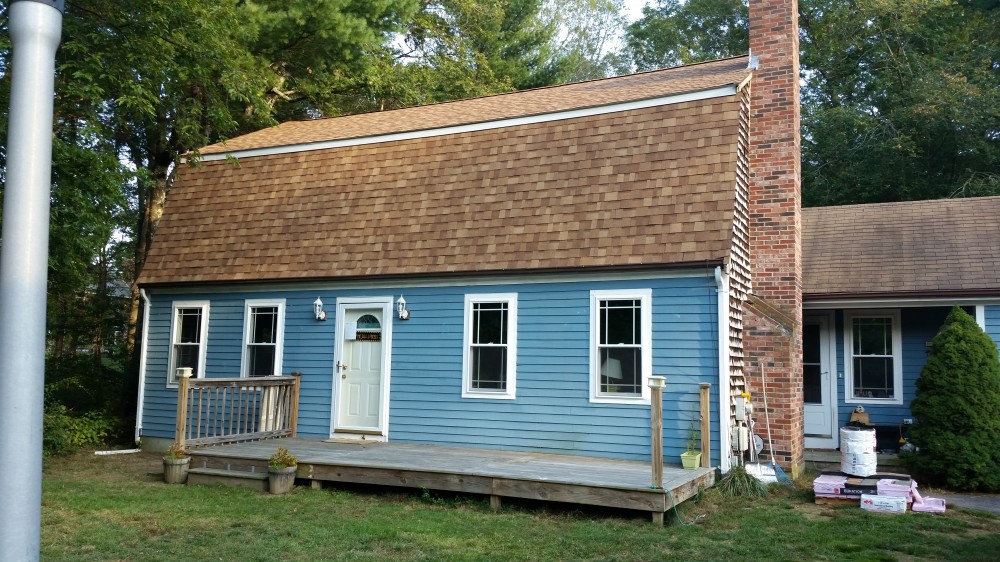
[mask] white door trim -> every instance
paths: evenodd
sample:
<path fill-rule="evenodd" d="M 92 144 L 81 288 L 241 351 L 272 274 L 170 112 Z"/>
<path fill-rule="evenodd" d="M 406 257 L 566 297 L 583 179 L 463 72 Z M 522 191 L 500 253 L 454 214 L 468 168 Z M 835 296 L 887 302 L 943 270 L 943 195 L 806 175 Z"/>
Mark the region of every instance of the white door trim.
<path fill-rule="evenodd" d="M 808 449 L 835 449 L 839 447 L 838 406 L 839 399 L 838 388 L 839 377 L 836 365 L 837 358 L 836 351 L 836 332 L 835 315 L 833 311 L 810 313 L 804 315 L 803 323 L 820 320 L 820 345 L 825 348 L 825 354 L 820 355 L 826 359 L 826 368 L 829 372 L 827 393 L 829 404 L 831 424 L 831 434 L 829 438 L 804 436 L 804 446 Z"/>
<path fill-rule="evenodd" d="M 393 312 L 393 296 L 382 297 L 339 297 L 336 301 L 336 316 L 334 366 L 332 374 L 332 396 L 330 420 L 330 438 L 365 438 L 383 441 L 388 441 L 388 430 L 389 410 Z M 335 365 L 342 360 L 343 348 L 343 335 L 345 331 L 346 311 L 350 309 L 365 309 L 382 308 L 382 369 L 380 385 L 380 404 L 378 428 L 378 435 L 368 435 L 344 428 L 338 433 L 338 415 L 340 384 L 341 378 Z"/>

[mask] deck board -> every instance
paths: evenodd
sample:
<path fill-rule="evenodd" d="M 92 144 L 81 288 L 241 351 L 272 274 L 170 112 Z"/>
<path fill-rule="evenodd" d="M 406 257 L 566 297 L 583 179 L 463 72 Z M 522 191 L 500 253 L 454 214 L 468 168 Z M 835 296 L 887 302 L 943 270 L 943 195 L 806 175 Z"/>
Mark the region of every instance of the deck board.
<path fill-rule="evenodd" d="M 287 447 L 299 460 L 298 477 L 315 481 L 343 482 L 412 487 L 461 492 L 636 509 L 660 513 L 696 494 L 700 487 L 710 487 L 714 482 L 714 469 L 685 470 L 668 465 L 664 467 L 664 489 L 651 488 L 651 466 L 645 462 L 578 456 L 429 445 L 371 442 L 335 442 L 295 438 L 283 438 L 203 448 L 193 451 L 193 466 L 224 468 L 229 465 L 245 467 L 257 465 L 261 471 L 266 469 L 266 460 L 278 446 Z"/>

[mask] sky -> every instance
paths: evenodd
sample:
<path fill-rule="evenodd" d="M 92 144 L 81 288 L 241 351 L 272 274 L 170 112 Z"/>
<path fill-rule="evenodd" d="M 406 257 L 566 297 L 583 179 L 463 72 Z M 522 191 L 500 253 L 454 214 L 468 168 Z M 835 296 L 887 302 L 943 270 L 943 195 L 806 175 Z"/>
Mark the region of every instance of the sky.
<path fill-rule="evenodd" d="M 640 17 L 642 8 L 649 0 L 625 0 L 625 5 L 627 13 L 627 18 L 629 22 L 634 21 Z"/>

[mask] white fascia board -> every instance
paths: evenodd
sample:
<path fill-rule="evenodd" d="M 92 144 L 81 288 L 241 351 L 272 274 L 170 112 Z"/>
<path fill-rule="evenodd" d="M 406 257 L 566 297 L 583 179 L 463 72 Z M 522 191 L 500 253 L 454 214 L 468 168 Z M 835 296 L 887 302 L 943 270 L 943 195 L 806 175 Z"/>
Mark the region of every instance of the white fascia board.
<path fill-rule="evenodd" d="M 422 279 L 418 276 L 367 280 L 360 279 L 346 280 L 331 279 L 310 281 L 302 280 L 281 280 L 210 284 L 186 283 L 182 286 L 162 286 L 144 287 L 148 294 L 213 294 L 254 291 L 330 290 L 370 289 L 374 291 L 393 289 L 458 287 L 470 287 L 490 285 L 543 284 L 559 283 L 640 280 L 710 277 L 714 275 L 713 269 L 699 268 L 679 268 L 675 269 L 658 269 L 638 271 L 608 271 L 584 273 L 575 272 L 534 274 L 528 273 L 514 273 L 507 275 L 497 275 L 441 277 Z"/>
<path fill-rule="evenodd" d="M 241 158 L 302 152 L 425 138 L 480 131 L 599 115 L 727 96 L 737 93 L 737 87 L 733 85 L 706 90 L 608 105 L 490 121 L 364 137 L 359 137 L 310 143 L 270 147 L 201 155 L 197 160 L 204 161 L 222 160 L 233 157 Z"/>

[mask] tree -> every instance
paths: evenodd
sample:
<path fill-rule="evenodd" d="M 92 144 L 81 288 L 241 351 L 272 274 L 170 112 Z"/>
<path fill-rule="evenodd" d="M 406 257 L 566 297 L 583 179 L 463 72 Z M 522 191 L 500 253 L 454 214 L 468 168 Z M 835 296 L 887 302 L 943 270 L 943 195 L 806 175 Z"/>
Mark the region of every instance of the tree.
<path fill-rule="evenodd" d="M 748 10 L 746 0 L 657 0 L 654 5 L 647 5 L 642 9 L 643 16 L 628 27 L 626 34 L 626 53 L 638 70 L 647 70 L 745 54 L 748 47 Z"/>
<path fill-rule="evenodd" d="M 803 92 L 803 199 L 805 205 L 820 205 L 908 200 L 995 194 L 1000 193 L 1000 109 L 994 100 L 1000 97 L 1000 9 L 984 9 L 956 1 L 934 0 L 894 3 L 881 0 L 810 0 L 801 4 L 803 74 L 807 79 Z"/>
<path fill-rule="evenodd" d="M 1000 107 L 994 102 L 1000 95 L 1000 3 L 995 0 L 918 0 L 900 3 L 883 0 L 800 0 L 802 86 L 802 149 L 803 205 L 810 206 L 1000 194 Z M 629 27 L 626 40 L 628 54 L 640 70 L 746 53 L 746 8 L 740 0 L 660 0 L 644 9 L 644 17 Z"/>
<path fill-rule="evenodd" d="M 1000 438 L 1000 359 L 996 345 L 968 314 L 957 306 L 952 309 L 940 331 L 932 341 L 927 361 L 917 382 L 917 391 L 910 408 L 917 420 L 910 432 L 910 439 L 919 452 L 904 457 L 916 473 L 934 484 L 942 484 L 956 490 L 1000 491 L 1000 449 L 996 446 Z"/>
<path fill-rule="evenodd" d="M 540 20 L 556 30 L 552 40 L 554 53 L 565 61 L 568 69 L 563 81 L 575 81 L 593 79 L 627 73 L 630 69 L 627 62 L 620 53 L 614 50 L 625 32 L 624 0 L 546 0 L 540 13 Z"/>

